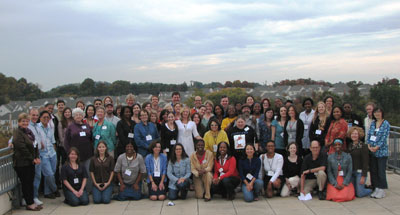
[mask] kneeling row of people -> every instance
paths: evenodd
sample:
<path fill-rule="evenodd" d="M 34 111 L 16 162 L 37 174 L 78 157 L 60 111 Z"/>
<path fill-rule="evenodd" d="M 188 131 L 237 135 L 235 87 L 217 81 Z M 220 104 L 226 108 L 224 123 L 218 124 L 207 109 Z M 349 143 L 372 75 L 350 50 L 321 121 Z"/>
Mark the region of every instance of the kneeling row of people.
<path fill-rule="evenodd" d="M 245 148 L 245 158 L 237 161 L 231 152 L 228 144 L 224 142 L 219 143 L 215 159 L 212 151 L 205 150 L 205 143 L 201 140 L 196 143 L 196 150 L 189 158 L 181 144 L 177 143 L 174 147 L 169 162 L 161 150 L 161 144 L 155 142 L 150 145 L 150 154 L 144 159 L 137 151 L 137 146 L 131 143 L 126 145 L 125 153 L 121 154 L 114 166 L 114 159 L 107 152 L 107 144 L 102 141 L 97 145 L 96 152 L 90 163 L 90 176 L 93 182 L 93 203 L 110 203 L 112 196 L 114 173 L 120 185 L 118 194 L 112 198 L 118 200 L 138 200 L 142 198 L 142 175 L 147 172 L 148 195 L 151 200 L 165 200 L 168 189 L 168 199 L 173 200 L 180 198 L 185 200 L 190 184 L 192 175 L 196 198 L 202 198 L 206 201 L 210 201 L 213 194 L 219 194 L 231 201 L 235 196 L 235 189 L 240 183 L 245 202 L 257 201 L 263 187 L 267 198 L 279 194 L 283 197 L 288 196 L 293 192 L 298 192 L 308 193 L 318 186 L 320 199 L 325 199 L 324 193 L 327 176 L 324 171 L 328 171 L 329 181 L 327 199 L 336 200 L 337 191 L 343 191 L 351 182 L 352 167 L 347 154 L 339 151 L 332 155 L 332 159 L 327 159 L 325 154 L 320 152 L 320 146 L 317 140 L 311 144 L 311 154 L 305 157 L 304 162 L 297 154 L 297 145 L 293 143 L 288 145 L 288 156 L 284 158 L 281 154 L 275 153 L 275 143 L 271 141 L 267 143 L 267 153 L 257 156 L 254 146 L 248 143 Z M 88 194 L 85 189 L 87 179 L 89 175 L 83 166 L 79 165 L 79 151 L 75 148 L 71 148 L 68 154 L 68 162 L 62 167 L 61 176 L 64 186 L 65 202 L 73 206 L 89 204 Z M 351 196 L 348 192 L 344 196 L 350 196 L 347 200 L 354 199 L 354 188 Z M 336 140 L 334 144 L 340 144 L 340 140 Z M 335 147 L 340 151 L 342 147 Z M 350 171 L 350 180 L 347 173 Z M 340 161 L 344 161 L 341 166 Z"/>

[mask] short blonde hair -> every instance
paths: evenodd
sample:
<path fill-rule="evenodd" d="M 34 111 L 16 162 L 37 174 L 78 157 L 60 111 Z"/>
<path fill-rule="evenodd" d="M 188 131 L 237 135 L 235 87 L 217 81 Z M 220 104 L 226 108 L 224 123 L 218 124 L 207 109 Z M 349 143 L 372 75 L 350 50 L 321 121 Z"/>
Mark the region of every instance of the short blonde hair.
<path fill-rule="evenodd" d="M 359 136 L 359 138 L 360 140 L 364 138 L 365 133 L 364 133 L 363 129 L 359 128 L 361 127 L 356 126 L 352 126 L 352 127 L 348 129 L 347 136 L 349 138 L 351 138 L 351 134 L 356 130 L 358 132 Z"/>
<path fill-rule="evenodd" d="M 25 119 L 29 120 L 29 115 L 26 113 L 22 113 L 18 115 L 18 122 L 20 122 Z"/>

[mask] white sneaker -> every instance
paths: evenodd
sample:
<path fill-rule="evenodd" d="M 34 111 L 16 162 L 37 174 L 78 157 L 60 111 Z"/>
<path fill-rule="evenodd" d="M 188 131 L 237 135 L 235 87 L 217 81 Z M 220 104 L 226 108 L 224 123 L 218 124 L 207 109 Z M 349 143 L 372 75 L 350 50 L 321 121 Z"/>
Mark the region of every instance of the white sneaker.
<path fill-rule="evenodd" d="M 23 198 L 21 202 L 22 207 L 23 206 L 27 206 L 27 204 L 24 198 Z"/>
<path fill-rule="evenodd" d="M 35 198 L 33 199 L 35 204 L 37 205 L 41 205 L 44 203 L 37 198 Z"/>
<path fill-rule="evenodd" d="M 370 194 L 371 199 L 372 198 L 375 198 L 376 195 L 379 189 L 380 188 L 375 188 L 372 194 Z"/>
<path fill-rule="evenodd" d="M 380 199 L 385 197 L 385 191 L 383 189 L 379 189 L 379 190 L 375 196 L 375 198 Z"/>

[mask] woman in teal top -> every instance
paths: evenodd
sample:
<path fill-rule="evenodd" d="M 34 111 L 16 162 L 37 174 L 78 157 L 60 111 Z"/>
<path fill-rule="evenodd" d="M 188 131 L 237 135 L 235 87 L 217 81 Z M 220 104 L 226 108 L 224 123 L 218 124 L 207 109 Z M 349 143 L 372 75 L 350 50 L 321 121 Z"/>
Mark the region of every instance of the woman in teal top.
<path fill-rule="evenodd" d="M 169 163 L 168 161 L 167 175 L 169 179 L 169 186 L 168 198 L 171 200 L 176 200 L 178 197 L 179 192 L 181 200 L 186 198 L 190 183 L 191 169 L 189 157 L 187 155 L 182 144 L 178 143 L 173 147 L 173 149 Z"/>
<path fill-rule="evenodd" d="M 384 119 L 384 111 L 380 108 L 375 108 L 373 111 L 373 120 L 374 120 L 371 124 L 368 134 L 368 145 L 369 151 L 373 154 L 370 158 L 370 163 L 371 183 L 375 190 L 370 196 L 376 198 L 385 198 L 385 193 L 384 189 L 388 188 L 386 177 L 386 165 L 388 157 L 388 145 L 387 140 L 389 136 L 390 129 L 390 125 L 388 121 Z"/>
<path fill-rule="evenodd" d="M 113 156 L 114 158 L 114 150 L 116 143 L 116 129 L 113 123 L 104 120 L 105 114 L 105 109 L 103 106 L 99 106 L 96 110 L 96 114 L 98 118 L 98 120 L 94 126 L 92 131 L 94 142 L 94 147 L 96 150 L 98 142 L 101 140 L 105 141 L 107 145 L 109 155 Z"/>
<path fill-rule="evenodd" d="M 287 120 L 287 110 L 286 106 L 280 107 L 278 114 L 277 112 L 277 118 L 271 122 L 271 140 L 275 142 L 275 152 L 284 156 L 286 155 L 286 153 L 284 141 L 284 126 Z"/>

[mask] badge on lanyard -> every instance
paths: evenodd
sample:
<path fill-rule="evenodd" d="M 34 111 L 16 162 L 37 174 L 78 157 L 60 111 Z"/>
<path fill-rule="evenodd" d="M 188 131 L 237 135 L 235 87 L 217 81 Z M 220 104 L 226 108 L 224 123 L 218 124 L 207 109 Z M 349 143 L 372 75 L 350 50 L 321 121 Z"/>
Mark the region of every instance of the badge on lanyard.
<path fill-rule="evenodd" d="M 315 134 L 320 135 L 322 134 L 322 131 L 319 129 L 315 131 Z"/>
<path fill-rule="evenodd" d="M 304 125 L 304 129 L 307 130 L 308 130 L 309 126 L 308 125 Z"/>
<path fill-rule="evenodd" d="M 206 164 L 207 162 L 208 161 L 204 159 L 202 162 L 202 164 Z"/>
<path fill-rule="evenodd" d="M 251 181 L 254 177 L 253 177 L 249 172 L 246 176 L 247 179 Z"/>
<path fill-rule="evenodd" d="M 245 126 L 244 131 L 248 131 L 249 129 L 250 128 L 246 127 Z"/>
<path fill-rule="evenodd" d="M 102 127 L 103 130 L 106 130 L 107 128 L 106 124 L 105 126 L 104 124 Z"/>
<path fill-rule="evenodd" d="M 151 135 L 147 135 L 146 137 L 146 141 L 151 141 L 152 140 L 152 136 Z"/>
<path fill-rule="evenodd" d="M 154 173 L 154 177 L 160 177 L 161 173 L 160 175 L 160 171 L 155 171 Z"/>
<path fill-rule="evenodd" d="M 74 178 L 73 180 L 74 184 L 78 184 L 79 182 L 79 178 Z"/>
<path fill-rule="evenodd" d="M 87 129 L 87 127 L 88 126 L 84 125 L 83 124 L 82 129 Z"/>
<path fill-rule="evenodd" d="M 100 135 L 96 135 L 95 138 L 97 140 L 101 139 L 100 138 Z"/>
<path fill-rule="evenodd" d="M 171 140 L 170 143 L 171 145 L 175 145 L 176 144 L 176 140 Z"/>
<path fill-rule="evenodd" d="M 354 120 L 354 124 L 359 125 L 359 122 L 356 120 Z"/>
<path fill-rule="evenodd" d="M 132 133 L 128 133 L 128 138 L 134 138 L 134 134 Z"/>
<path fill-rule="evenodd" d="M 132 174 L 131 170 L 127 169 L 126 168 L 125 173 L 127 176 L 131 176 L 131 172 Z"/>
<path fill-rule="evenodd" d="M 168 153 L 169 152 L 169 148 L 166 148 L 165 151 L 166 152 Z"/>
<path fill-rule="evenodd" d="M 372 141 L 376 141 L 377 137 L 373 135 L 373 136 L 370 137 L 371 142 Z"/>
<path fill-rule="evenodd" d="M 80 136 L 82 137 L 86 136 L 86 132 L 82 131 L 81 133 L 80 131 Z"/>
<path fill-rule="evenodd" d="M 280 135 L 282 137 L 284 137 L 284 132 L 281 132 Z"/>
<path fill-rule="evenodd" d="M 339 170 L 339 176 L 344 176 L 344 173 L 342 169 L 340 172 Z"/>
<path fill-rule="evenodd" d="M 217 152 L 217 149 L 218 145 L 213 145 L 213 151 L 216 152 Z"/>
<path fill-rule="evenodd" d="M 274 175 L 274 171 L 270 170 L 267 172 L 268 177 L 269 176 L 273 176 Z"/>

